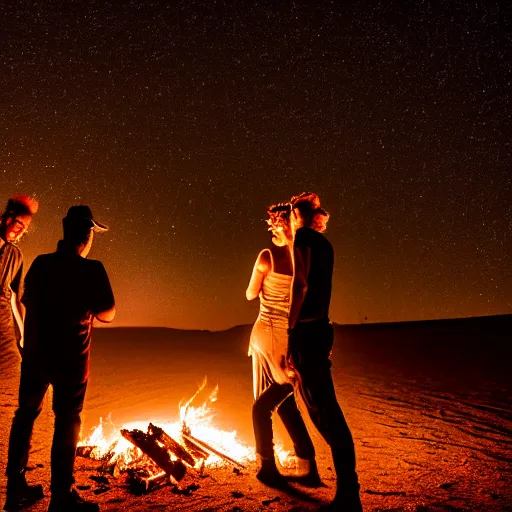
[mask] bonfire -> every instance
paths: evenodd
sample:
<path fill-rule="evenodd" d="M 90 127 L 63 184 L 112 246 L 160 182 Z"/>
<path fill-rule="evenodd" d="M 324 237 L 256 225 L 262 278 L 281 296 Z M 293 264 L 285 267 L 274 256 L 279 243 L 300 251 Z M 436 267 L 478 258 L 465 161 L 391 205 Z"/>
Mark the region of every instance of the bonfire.
<path fill-rule="evenodd" d="M 88 438 L 79 443 L 77 455 L 101 461 L 100 470 L 118 476 L 125 474 L 128 479 L 129 487 L 134 493 L 142 494 L 170 483 L 176 485 L 189 470 L 192 474 L 203 475 L 205 468 L 211 468 L 230 465 L 237 471 L 243 470 L 247 464 L 255 460 L 254 449 L 241 442 L 237 437 L 237 432 L 221 430 L 213 425 L 213 416 L 210 411 L 210 404 L 217 401 L 218 386 L 198 408 L 192 404 L 205 389 L 207 382 L 206 376 L 197 392 L 188 400 L 179 404 L 179 420 L 172 422 L 164 422 L 158 425 L 151 422 L 133 422 L 117 428 L 109 418 L 106 423 L 101 419 Z M 277 455 L 284 465 L 289 454 L 280 448 Z"/>

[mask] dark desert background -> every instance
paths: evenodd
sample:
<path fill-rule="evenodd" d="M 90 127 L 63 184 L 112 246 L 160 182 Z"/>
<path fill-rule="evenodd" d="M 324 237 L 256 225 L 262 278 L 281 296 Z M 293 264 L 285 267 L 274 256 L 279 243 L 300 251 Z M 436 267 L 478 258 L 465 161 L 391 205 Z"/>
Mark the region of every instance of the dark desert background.
<path fill-rule="evenodd" d="M 355 437 L 365 509 L 375 511 L 498 511 L 510 509 L 511 383 L 509 375 L 512 301 L 510 136 L 511 13 L 507 2 L 452 2 L 437 6 L 424 2 L 288 2 L 191 1 L 187 2 L 40 2 L 7 0 L 0 3 L 0 205 L 17 192 L 34 195 L 41 208 L 21 245 L 27 269 L 37 254 L 53 251 L 61 234 L 61 220 L 70 205 L 84 203 L 112 229 L 96 238 L 91 257 L 104 261 L 116 295 L 118 314 L 112 328 L 96 330 L 93 337 L 93 368 L 83 421 L 84 434 L 109 413 L 115 423 L 177 415 L 178 400 L 193 394 L 205 375 L 220 388 L 215 420 L 250 444 L 251 371 L 246 355 L 250 326 L 257 316 L 257 303 L 247 303 L 244 293 L 257 253 L 270 242 L 264 221 L 266 206 L 306 190 L 317 191 L 331 216 L 327 235 L 336 250 L 331 317 L 337 325 L 333 367 L 337 393 Z M 107 493 L 94 495 L 94 464 L 80 459 L 76 479 L 107 510 L 309 510 L 332 497 L 334 481 L 326 447 L 316 435 L 321 474 L 329 487 L 290 497 L 264 488 L 254 479 L 252 467 L 238 477 L 229 469 L 213 471 L 190 497 L 174 495 L 168 487 L 142 498 L 132 496 L 115 480 Z M 49 483 L 50 403 L 48 398 L 35 435 L 30 478 Z M 2 387 L 0 427 L 0 493 L 5 489 L 4 469 L 8 431 L 16 400 L 15 385 Z M 281 426 L 277 425 L 277 438 L 286 443 Z M 46 501 L 32 510 L 45 510 Z"/>
<path fill-rule="evenodd" d="M 462 512 L 512 510 L 512 425 L 509 346 L 512 333 L 512 315 L 461 320 L 395 324 L 336 326 L 336 340 L 333 352 L 333 372 L 337 394 L 355 439 L 364 511 Z M 253 444 L 251 421 L 252 388 L 250 359 L 246 355 L 250 326 L 240 326 L 227 331 L 216 332 L 137 328 L 96 329 L 94 343 L 92 373 L 81 430 L 86 435 L 108 414 L 116 425 L 134 421 L 159 423 L 178 420 L 178 402 L 193 395 L 206 374 L 210 389 L 219 384 L 218 400 L 211 408 L 214 425 L 224 430 L 236 430 L 242 443 Z M 317 450 L 319 469 L 327 488 L 309 489 L 295 485 L 293 494 L 271 490 L 256 481 L 254 461 L 239 475 L 230 467 L 206 470 L 206 479 L 188 473 L 181 486 L 196 484 L 201 486 L 189 496 L 176 495 L 168 486 L 141 497 L 128 492 L 124 478 L 107 477 L 110 485 L 105 493 L 91 477 L 98 477 L 98 462 L 77 458 L 77 484 L 88 488 L 82 494 L 101 503 L 102 510 L 277 511 L 313 510 L 333 497 L 335 481 L 328 448 L 308 421 Z M 48 396 L 41 417 L 37 421 L 28 480 L 43 482 L 48 493 L 52 420 L 51 401 Z M 3 392 L 0 430 L 1 490 L 5 489 L 4 467 L 9 421 L 14 409 L 15 388 Z M 277 419 L 275 440 L 291 451 L 292 447 Z M 45 511 L 49 498 L 30 510 Z"/>

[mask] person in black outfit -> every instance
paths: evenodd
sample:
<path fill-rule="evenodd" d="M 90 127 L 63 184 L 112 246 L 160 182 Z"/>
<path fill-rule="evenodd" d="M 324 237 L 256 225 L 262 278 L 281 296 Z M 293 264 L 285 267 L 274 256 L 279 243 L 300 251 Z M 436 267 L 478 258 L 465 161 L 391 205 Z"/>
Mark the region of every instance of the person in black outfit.
<path fill-rule="evenodd" d="M 356 468 L 355 450 L 352 436 L 342 411 L 337 401 L 332 377 L 330 356 L 334 338 L 334 331 L 329 319 L 329 308 L 331 295 L 334 254 L 331 244 L 322 234 L 326 227 L 328 215 L 321 207 L 318 195 L 311 193 L 305 193 L 292 198 L 292 225 L 294 233 L 294 251 L 295 269 L 290 314 L 289 347 L 289 358 L 298 375 L 299 390 L 313 422 L 331 449 L 337 478 L 337 488 L 334 501 L 320 510 L 342 510 L 346 512 L 362 512 Z"/>
<path fill-rule="evenodd" d="M 51 500 L 48 512 L 95 512 L 99 510 L 98 504 L 83 500 L 72 487 L 75 455 L 81 423 L 80 414 L 82 410 L 88 381 L 91 334 L 94 318 L 104 322 L 111 322 L 115 315 L 114 297 L 106 271 L 101 262 L 86 259 L 92 245 L 94 232 L 105 231 L 107 227 L 94 220 L 89 206 L 72 206 L 63 220 L 64 238 L 58 243 L 57 252 L 38 256 L 27 273 L 22 301 L 26 309 L 24 346 L 19 393 L 19 405 L 13 421 L 10 436 L 7 469 L 8 484 L 5 511 L 17 510 L 24 501 L 24 489 L 17 485 L 19 476 L 26 468 L 34 422 L 41 411 L 44 397 L 50 384 L 53 388 L 53 410 L 56 417 L 51 454 Z"/>

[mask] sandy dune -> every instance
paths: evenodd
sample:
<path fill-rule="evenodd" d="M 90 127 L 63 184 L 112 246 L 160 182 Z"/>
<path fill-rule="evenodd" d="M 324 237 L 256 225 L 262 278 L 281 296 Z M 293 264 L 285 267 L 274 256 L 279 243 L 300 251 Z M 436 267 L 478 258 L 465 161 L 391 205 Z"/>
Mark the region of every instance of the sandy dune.
<path fill-rule="evenodd" d="M 334 373 L 338 397 L 354 435 L 364 507 L 369 511 L 512 511 L 512 396 L 506 349 L 511 339 L 511 316 L 485 319 L 389 325 L 337 327 L 337 340 L 333 356 Z M 252 445 L 250 361 L 244 356 L 249 329 L 245 326 L 218 333 L 153 329 L 97 329 L 94 338 L 92 375 L 83 418 L 84 434 L 110 413 L 115 424 L 136 420 L 163 421 L 177 419 L 179 399 L 192 395 L 206 374 L 212 384 L 219 383 L 219 398 L 213 409 L 215 424 L 224 429 L 236 429 L 242 441 Z M 98 462 L 78 458 L 76 476 L 84 496 L 99 501 L 104 511 L 188 510 L 193 511 L 285 511 L 313 510 L 333 497 L 335 480 L 327 447 L 311 426 L 325 488 L 309 489 L 294 485 L 287 493 L 266 488 L 254 478 L 254 463 L 239 473 L 228 467 L 207 470 L 203 478 L 189 473 L 181 483 L 181 490 L 192 484 L 199 487 L 187 495 L 169 485 L 144 496 L 134 496 L 127 491 L 124 479 L 107 475 L 108 485 L 98 483 Z M 47 490 L 49 481 L 49 454 L 52 424 L 49 396 L 35 430 L 29 480 L 44 483 Z M 0 500 L 4 500 L 7 439 L 16 396 L 14 381 L 8 380 L 0 396 Z M 276 439 L 291 449 L 281 424 L 276 424 Z M 47 498 L 29 510 L 44 511 L 49 503 Z"/>

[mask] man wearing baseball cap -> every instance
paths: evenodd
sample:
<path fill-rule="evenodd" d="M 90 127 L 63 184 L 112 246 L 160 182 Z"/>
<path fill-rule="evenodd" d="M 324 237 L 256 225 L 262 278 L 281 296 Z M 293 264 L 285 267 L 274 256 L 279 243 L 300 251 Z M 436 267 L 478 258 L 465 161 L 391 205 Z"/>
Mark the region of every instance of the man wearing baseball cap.
<path fill-rule="evenodd" d="M 19 394 L 19 407 L 15 414 L 10 435 L 7 471 L 8 481 L 5 511 L 15 510 L 28 505 L 23 487 L 16 484 L 27 466 L 33 425 L 42 408 L 43 399 L 50 384 L 53 388 L 53 409 L 55 416 L 55 424 L 51 455 L 51 500 L 48 512 L 74 511 L 91 512 L 99 511 L 98 505 L 81 498 L 73 487 L 75 454 L 80 430 L 81 416 L 89 374 L 89 361 L 92 325 L 95 318 L 102 322 L 111 322 L 115 315 L 114 297 L 105 268 L 100 261 L 86 259 L 92 245 L 95 233 L 105 231 L 109 228 L 96 220 L 88 206 L 81 205 L 70 208 L 63 220 L 64 237 L 58 243 L 56 252 L 38 256 L 27 273 L 22 301 L 26 309 L 25 326 L 25 340 Z"/>

